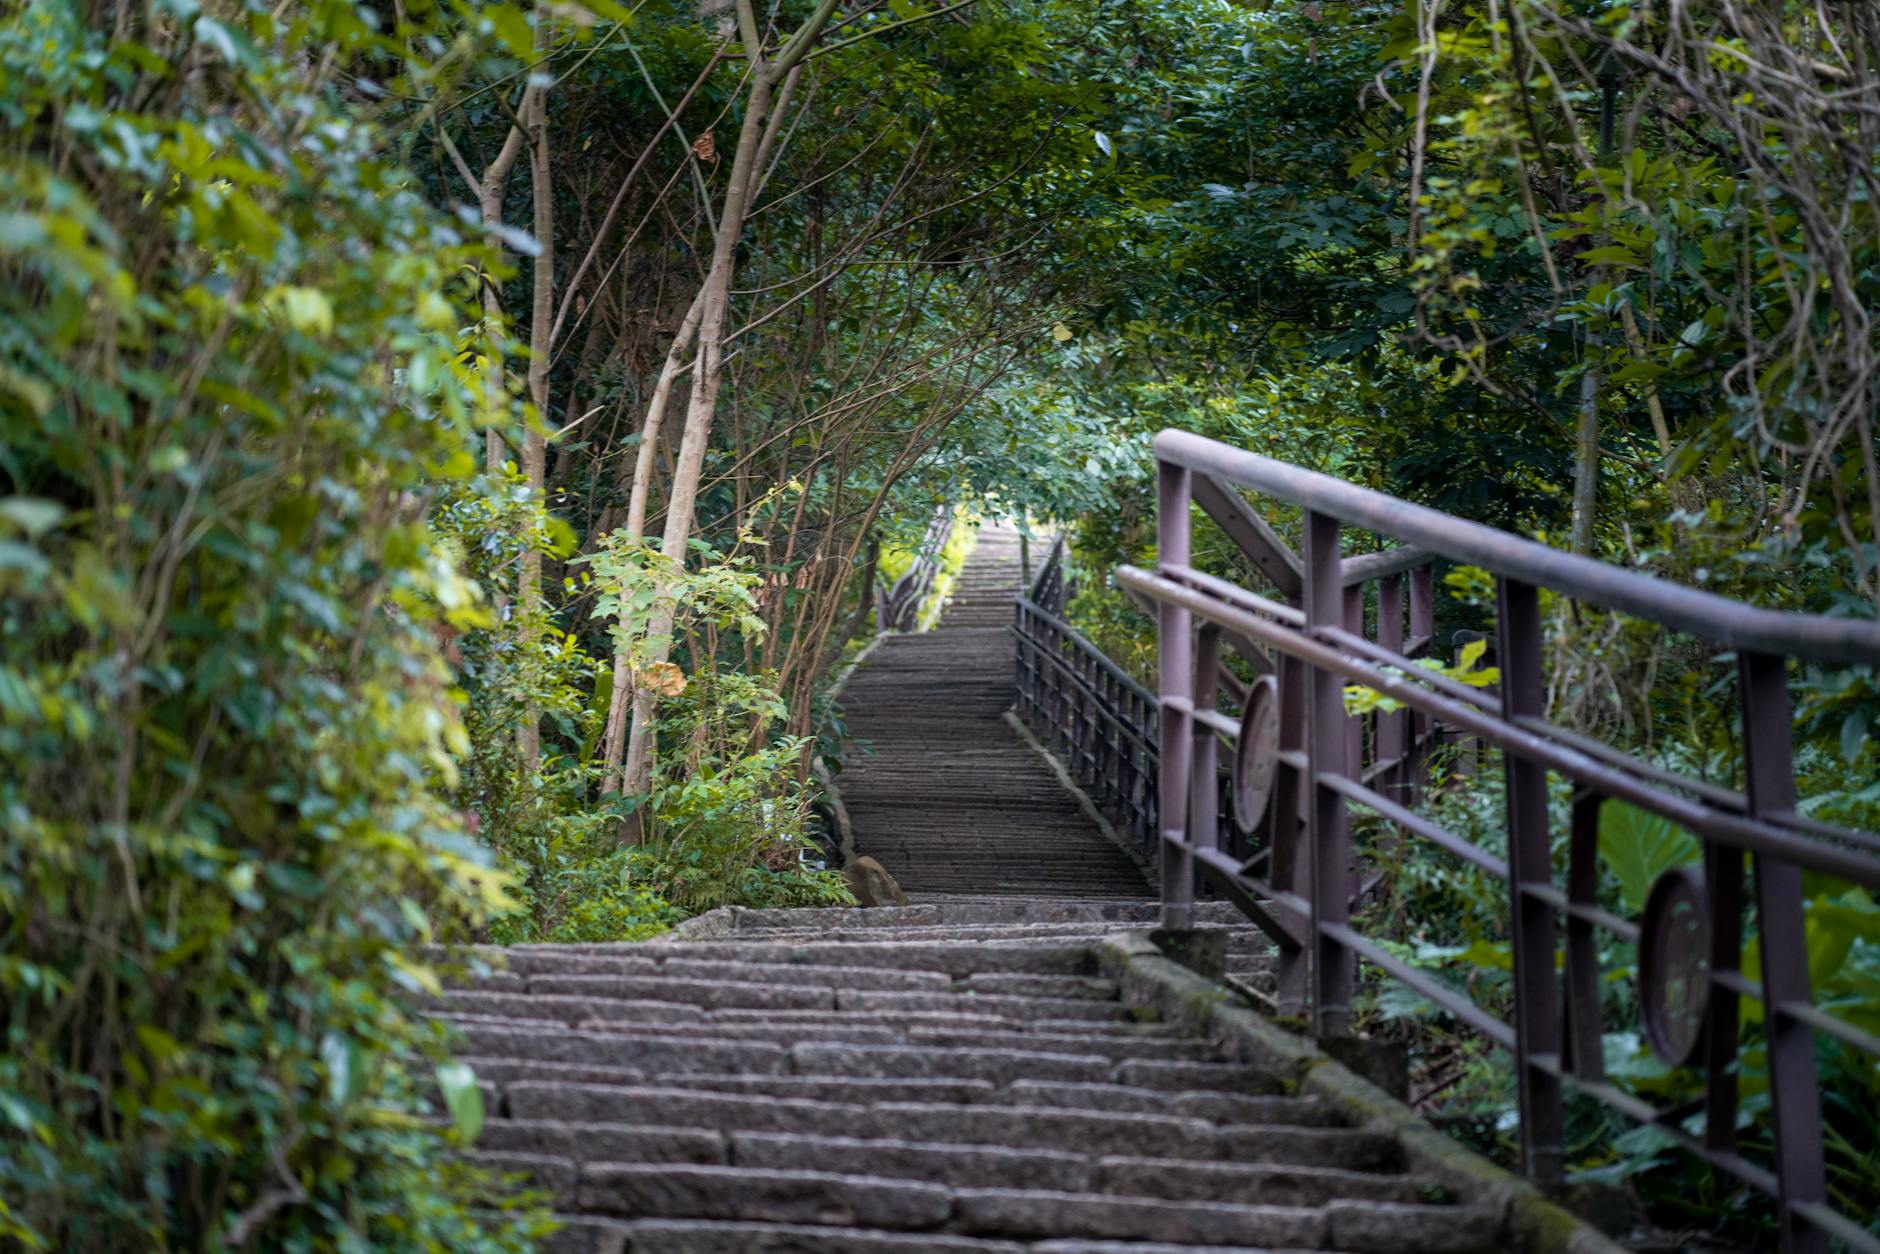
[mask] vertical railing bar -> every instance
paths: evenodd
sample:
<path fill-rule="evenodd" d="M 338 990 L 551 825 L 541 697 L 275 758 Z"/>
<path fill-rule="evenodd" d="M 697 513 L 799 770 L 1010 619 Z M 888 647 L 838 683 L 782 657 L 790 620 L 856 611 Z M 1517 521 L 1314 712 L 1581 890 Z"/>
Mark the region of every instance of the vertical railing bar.
<path fill-rule="evenodd" d="M 1303 809 L 1310 799 L 1307 775 L 1282 762 L 1277 775 L 1268 821 L 1270 849 L 1269 882 L 1279 889 L 1310 899 L 1310 855 L 1302 843 L 1307 825 Z M 1279 658 L 1279 749 L 1282 755 L 1307 752 L 1308 667 L 1298 659 L 1285 654 Z M 1296 949 L 1280 948 L 1275 956 L 1276 1008 L 1284 1016 L 1304 1015 L 1307 1004 L 1310 946 Z"/>
<path fill-rule="evenodd" d="M 1345 800 L 1341 793 L 1318 784 L 1320 774 L 1350 774 L 1351 721 L 1344 711 L 1342 681 L 1339 675 L 1311 666 L 1308 707 L 1309 873 L 1311 887 L 1312 1011 L 1316 1034 L 1325 1038 L 1348 1036 L 1355 960 L 1351 952 L 1325 932 L 1325 926 L 1346 923 L 1349 913 L 1349 831 Z M 1309 511 L 1304 519 L 1305 565 L 1304 613 L 1307 630 L 1345 622 L 1340 549 L 1340 524 L 1335 518 Z"/>
<path fill-rule="evenodd" d="M 1593 923 L 1572 915 L 1566 921 L 1567 1024 L 1570 1055 L 1562 1064 L 1583 1081 L 1603 1082 L 1605 1076 L 1602 1041 L 1601 978 L 1597 932 Z M 1574 796 L 1572 807 L 1567 894 L 1571 904 L 1596 906 L 1600 872 L 1598 857 L 1598 824 L 1603 797 L 1585 789 Z"/>
<path fill-rule="evenodd" d="M 1509 753 L 1503 755 L 1507 800 L 1510 912 L 1515 1005 L 1516 1055 L 1523 1160 L 1526 1171 L 1535 1181 L 1550 1185 L 1560 1180 L 1563 1163 L 1564 1111 L 1559 1077 L 1533 1064 L 1534 1056 L 1561 1054 L 1555 967 L 1555 920 L 1552 908 L 1521 890 L 1528 883 L 1552 885 L 1546 769 Z M 1504 578 L 1497 580 L 1502 712 L 1506 719 L 1545 716 L 1544 673 L 1538 593 L 1532 585 Z"/>
<path fill-rule="evenodd" d="M 1376 786 L 1383 795 L 1400 802 L 1407 800 L 1408 708 L 1396 711 L 1380 713 L 1376 722 L 1374 755 L 1378 762 L 1395 762 L 1387 777 L 1378 779 Z M 1404 577 L 1400 574 L 1386 577 L 1379 582 L 1376 641 L 1379 646 L 1400 655 L 1404 648 Z"/>
<path fill-rule="evenodd" d="M 1342 588 L 1341 620 L 1345 629 L 1360 638 L 1368 638 L 1365 628 L 1365 601 L 1363 584 Z M 1346 718 L 1346 734 L 1348 739 L 1347 762 L 1352 778 L 1362 778 L 1364 759 L 1364 717 Z"/>
<path fill-rule="evenodd" d="M 1193 923 L 1194 861 L 1183 845 L 1186 833 L 1186 804 L 1189 788 L 1190 716 L 1187 703 L 1192 699 L 1191 615 L 1186 610 L 1165 602 L 1158 609 L 1159 764 L 1158 809 L 1163 927 L 1174 929 L 1188 929 Z M 1157 561 L 1185 567 L 1191 560 L 1190 471 L 1167 463 L 1158 463 Z"/>
<path fill-rule="evenodd" d="M 1425 789 L 1432 725 L 1429 716 L 1419 711 L 1411 711 L 1408 722 L 1409 756 L 1407 763 L 1409 784 L 1407 803 L 1420 799 Z M 1434 636 L 1434 610 L 1433 569 L 1427 564 L 1410 572 L 1409 603 L 1409 632 L 1412 637 L 1427 640 Z"/>
<path fill-rule="evenodd" d="M 1217 784 L 1219 740 L 1215 732 L 1197 720 L 1191 720 L 1192 743 L 1190 776 L 1191 788 L 1189 803 L 1189 843 L 1193 848 L 1212 850 L 1218 847 L 1219 834 L 1218 819 L 1219 792 Z M 1197 634 L 1194 676 L 1193 701 L 1197 711 L 1213 711 L 1216 707 L 1221 654 L 1220 629 L 1212 624 L 1205 624 Z"/>
<path fill-rule="evenodd" d="M 1744 854 L 1739 850 L 1706 840 L 1703 851 L 1706 909 L 1710 922 L 1709 993 L 1706 1009 L 1704 1047 L 1706 1084 L 1705 1147 L 1715 1153 L 1734 1153 L 1737 1140 L 1738 1075 L 1737 1070 L 1740 1000 L 1738 991 L 1721 978 L 1739 973 L 1742 959 Z"/>
<path fill-rule="evenodd" d="M 1784 1254 L 1824 1254 L 1830 1247 L 1828 1232 L 1795 1214 L 1797 1204 L 1822 1204 L 1826 1196 L 1822 1125 L 1813 1028 L 1780 1010 L 1785 1003 L 1812 1005 L 1803 901 L 1803 876 L 1800 867 L 1759 853 L 1752 857 L 1774 1130 L 1780 1228 Z M 1795 804 L 1790 708 L 1784 659 L 1745 651 L 1739 657 L 1747 812 L 1751 816 L 1792 811 Z"/>

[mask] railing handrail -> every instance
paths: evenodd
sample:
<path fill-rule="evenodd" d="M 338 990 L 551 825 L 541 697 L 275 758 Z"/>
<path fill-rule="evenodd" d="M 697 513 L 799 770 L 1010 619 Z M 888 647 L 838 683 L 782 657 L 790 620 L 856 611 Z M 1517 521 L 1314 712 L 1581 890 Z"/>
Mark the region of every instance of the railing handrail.
<path fill-rule="evenodd" d="M 1133 841 L 1137 853 L 1152 867 L 1156 835 L 1154 781 L 1160 764 L 1156 740 L 1157 702 L 1153 693 L 1120 668 L 1091 641 L 1030 595 L 1015 597 L 1013 632 L 1016 673 L 1015 714 L 1060 755 L 1063 766 L 1101 808 L 1110 812 Z M 1043 570 L 1032 591 L 1038 595 L 1050 595 L 1049 570 Z M 1050 558 L 1062 574 L 1060 537 Z"/>
<path fill-rule="evenodd" d="M 1025 591 L 1024 598 L 1036 605 L 1042 606 L 1046 596 L 1046 590 L 1054 578 L 1060 578 L 1065 544 L 1064 536 L 1060 533 L 1054 537 L 1045 559 L 1039 566 L 1037 573 Z"/>
<path fill-rule="evenodd" d="M 1880 1037 L 1816 1002 L 1809 968 L 1805 871 L 1880 889 L 1880 836 L 1798 817 L 1789 660 L 1880 663 L 1880 623 L 1763 609 L 1592 560 L 1196 436 L 1166 431 L 1159 435 L 1156 568 L 1119 568 L 1117 584 L 1154 604 L 1158 620 L 1158 823 L 1164 927 L 1191 925 L 1197 872 L 1219 885 L 1276 942 L 1276 1002 L 1285 1013 L 1306 1013 L 1320 1036 L 1351 1035 L 1360 959 L 1514 1053 L 1522 1165 L 1542 1182 L 1558 1182 L 1568 1163 L 1566 1085 L 1627 1117 L 1654 1125 L 1700 1159 L 1771 1197 L 1786 1254 L 1827 1254 L 1832 1242 L 1880 1254 L 1880 1238 L 1833 1208 L 1815 1044 L 1821 1036 L 1880 1059 Z M 1543 590 L 1680 631 L 1734 653 L 1737 792 L 1627 761 L 1625 752 L 1551 725 Z M 1508 1015 L 1363 934 L 1347 887 L 1356 852 L 1349 808 L 1507 882 Z M 1438 556 L 1487 568 L 1496 584 L 1497 679 L 1491 694 L 1415 664 L 1433 631 L 1430 561 Z M 1607 972 L 1600 933 L 1634 944 L 1636 1020 L 1653 1053 L 1668 1065 L 1701 1068 L 1702 1101 L 1665 1108 L 1608 1082 L 1603 1045 Z M 1635 920 L 1601 906 L 1602 813 L 1609 800 L 1630 803 L 1695 835 L 1702 860 L 1659 871 Z M 1467 732 L 1473 745 L 1455 778 L 1467 781 L 1485 749 L 1499 751 L 1506 857 L 1416 805 L 1431 783 L 1416 751 L 1427 731 L 1441 738 Z M 1193 507 L 1198 506 L 1276 582 L 1291 583 L 1290 552 L 1239 493 L 1245 487 L 1303 510 L 1297 593 L 1278 603 L 1193 567 Z M 1761 1001 L 1770 1097 L 1771 1169 L 1738 1148 L 1744 997 Z M 1236 634 L 1276 653 L 1276 683 L 1232 720 L 1214 704 L 1224 642 Z M 1265 860 L 1225 855 L 1212 799 L 1222 742 L 1232 747 L 1235 795 L 1269 825 Z M 1384 555 L 1342 556 L 1345 524 L 1404 543 Z M 1559 867 L 1553 777 L 1572 785 L 1566 868 Z M 1345 698 L 1355 682 L 1394 704 L 1355 715 Z M 1760 971 L 1744 971 L 1750 924 L 1757 929 Z M 1686 1130 L 1682 1115 L 1700 1106 L 1702 1131 Z"/>
<path fill-rule="evenodd" d="M 1185 432 L 1164 429 L 1154 440 L 1158 459 L 1234 483 L 1455 560 L 1658 623 L 1729 648 L 1830 662 L 1880 665 L 1880 622 L 1756 607 L 1561 550 L 1483 524 L 1471 522 L 1367 488 Z"/>
<path fill-rule="evenodd" d="M 1045 620 L 1071 643 L 1114 679 L 1153 708 L 1157 699 L 1154 693 L 1127 673 L 1094 643 L 1062 618 L 1040 605 L 1027 595 L 1017 598 L 1021 606 L 1032 614 Z"/>

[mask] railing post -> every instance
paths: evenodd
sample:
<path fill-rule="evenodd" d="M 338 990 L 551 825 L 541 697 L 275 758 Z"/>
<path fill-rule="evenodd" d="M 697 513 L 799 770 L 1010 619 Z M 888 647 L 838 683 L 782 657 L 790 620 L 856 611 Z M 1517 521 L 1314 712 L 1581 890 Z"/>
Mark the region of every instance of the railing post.
<path fill-rule="evenodd" d="M 1742 924 L 1744 893 L 1744 856 L 1741 850 L 1706 841 L 1703 849 L 1706 908 L 1710 921 L 1709 996 L 1706 1008 L 1704 1049 L 1707 1093 L 1704 1142 L 1707 1149 L 1719 1153 L 1734 1152 L 1737 1142 L 1738 1075 L 1737 1064 L 1740 1023 L 1740 1001 L 1737 988 L 1726 979 L 1740 973 L 1742 958 Z"/>
<path fill-rule="evenodd" d="M 1759 853 L 1752 856 L 1772 1104 L 1782 1246 L 1786 1254 L 1825 1254 L 1829 1247 L 1828 1233 L 1794 1213 L 1797 1204 L 1821 1204 L 1826 1197 L 1821 1115 L 1813 1029 L 1784 1011 L 1785 1004 L 1811 1004 L 1801 868 Z M 1793 812 L 1795 802 L 1790 712 L 1784 659 L 1745 651 L 1739 657 L 1747 810 L 1752 817 Z"/>
<path fill-rule="evenodd" d="M 1309 669 L 1308 728 L 1309 847 L 1312 914 L 1307 941 L 1311 950 L 1314 1026 L 1319 1037 L 1341 1037 L 1349 1034 L 1351 992 L 1354 980 L 1354 957 L 1342 943 L 1324 934 L 1323 926 L 1344 924 L 1349 916 L 1350 859 L 1348 821 L 1344 796 L 1319 782 L 1321 774 L 1349 775 L 1350 721 L 1343 704 L 1343 677 L 1315 666 Z M 1306 631 L 1344 624 L 1339 520 L 1309 511 L 1304 518 L 1305 566 L 1304 608 Z"/>
<path fill-rule="evenodd" d="M 1527 891 L 1530 885 L 1551 887 L 1552 876 L 1546 768 L 1504 752 L 1517 1067 L 1522 1153 L 1526 1174 L 1544 1185 L 1560 1180 L 1563 1156 L 1564 1113 L 1561 1080 L 1541 1065 L 1550 1059 L 1557 1067 L 1561 1052 L 1556 964 L 1554 908 Z M 1502 577 L 1498 585 L 1502 714 L 1508 720 L 1545 717 L 1540 608 L 1535 586 Z"/>
<path fill-rule="evenodd" d="M 1400 802 L 1408 800 L 1407 779 L 1409 732 L 1409 710 L 1380 713 L 1376 719 L 1374 735 L 1374 760 L 1379 763 L 1395 762 L 1388 771 L 1378 777 L 1375 786 L 1384 795 Z M 1392 574 L 1379 582 L 1376 641 L 1382 647 L 1400 655 L 1404 648 L 1404 576 Z"/>
<path fill-rule="evenodd" d="M 1303 842 L 1308 821 L 1305 812 L 1310 795 L 1308 774 L 1282 763 L 1276 776 L 1274 796 L 1269 814 L 1269 882 L 1277 889 L 1309 900 L 1311 894 L 1310 873 L 1311 857 Z M 1278 660 L 1279 706 L 1278 748 L 1282 755 L 1308 753 L 1308 688 L 1310 672 L 1303 660 L 1284 654 Z M 1279 946 L 1275 956 L 1275 1005 L 1279 1014 L 1290 1017 L 1304 1015 L 1307 1005 L 1310 942 L 1300 947 Z"/>
<path fill-rule="evenodd" d="M 1026 674 L 1028 655 L 1026 635 L 1028 628 L 1026 617 L 1024 594 L 1014 598 L 1014 682 L 1016 693 L 1015 705 L 1020 718 L 1029 724 L 1030 718 L 1027 696 Z"/>
<path fill-rule="evenodd" d="M 1428 744 L 1433 732 L 1430 716 L 1420 711 L 1409 713 L 1407 728 L 1409 757 L 1406 763 L 1407 800 L 1413 801 L 1421 798 L 1424 792 L 1427 772 Z M 1409 631 L 1412 638 L 1424 642 L 1426 650 L 1434 632 L 1433 570 L 1426 564 L 1411 571 L 1409 603 Z"/>
<path fill-rule="evenodd" d="M 1583 1081 L 1602 1082 L 1605 1077 L 1602 1040 L 1601 975 L 1596 926 L 1582 917 L 1569 917 L 1566 921 L 1566 1035 L 1571 1073 Z M 1581 788 L 1572 799 L 1569 861 L 1567 894 L 1571 903 L 1581 906 L 1596 906 L 1599 883 L 1598 825 L 1603 796 Z"/>
<path fill-rule="evenodd" d="M 1218 740 L 1214 730 L 1196 719 L 1191 721 L 1192 741 L 1189 839 L 1192 849 L 1211 849 L 1218 848 L 1219 833 Z M 1197 634 L 1194 705 L 1197 711 L 1210 711 L 1215 708 L 1221 656 L 1220 628 L 1205 623 Z"/>
<path fill-rule="evenodd" d="M 1189 611 L 1164 602 L 1158 608 L 1159 764 L 1158 809 L 1163 927 L 1180 930 L 1193 926 L 1194 860 L 1184 845 L 1187 834 L 1186 805 L 1190 785 L 1189 762 L 1193 670 Z M 1164 566 L 1188 566 L 1191 556 L 1190 471 L 1178 466 L 1158 461 L 1157 563 Z"/>
<path fill-rule="evenodd" d="M 1364 760 L 1364 732 L 1366 719 L 1363 715 L 1344 719 L 1348 742 L 1346 775 L 1355 780 L 1362 780 Z M 1342 599 L 1343 627 L 1354 636 L 1365 637 L 1364 591 L 1362 584 L 1343 588 Z M 1356 877 L 1354 871 L 1352 891 L 1356 892 Z"/>

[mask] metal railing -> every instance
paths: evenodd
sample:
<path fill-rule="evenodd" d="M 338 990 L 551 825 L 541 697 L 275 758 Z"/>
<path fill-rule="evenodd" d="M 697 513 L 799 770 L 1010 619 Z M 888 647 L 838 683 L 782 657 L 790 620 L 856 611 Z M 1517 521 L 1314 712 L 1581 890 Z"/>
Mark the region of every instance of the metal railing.
<path fill-rule="evenodd" d="M 890 586 L 877 589 L 877 630 L 909 631 L 917 627 L 941 568 L 941 556 L 951 536 L 954 523 L 954 511 L 951 506 L 944 505 L 937 508 L 907 570 Z"/>
<path fill-rule="evenodd" d="M 1158 760 L 1155 740 L 1156 698 L 1061 617 L 1065 596 L 1064 541 L 1056 539 L 1026 594 L 1017 597 L 1015 610 L 1016 708 L 1019 717 L 1052 748 L 1093 801 L 1119 821 L 1148 865 L 1155 866 Z"/>
<path fill-rule="evenodd" d="M 1570 554 L 1183 432 L 1158 436 L 1158 566 L 1118 570 L 1118 584 L 1158 607 L 1159 839 L 1165 925 L 1190 923 L 1197 871 L 1234 899 L 1278 944 L 1281 1007 L 1305 1011 L 1321 1037 L 1348 1035 L 1360 958 L 1515 1055 L 1523 1168 L 1538 1181 L 1555 1182 L 1563 1171 L 1564 1098 L 1568 1086 L 1662 1132 L 1716 1168 L 1772 1197 L 1786 1251 L 1826 1252 L 1831 1241 L 1876 1254 L 1880 1241 L 1828 1204 L 1815 1044 L 1819 1034 L 1880 1058 L 1880 1039 L 1817 1007 L 1811 995 L 1805 933 L 1803 874 L 1880 889 L 1880 838 L 1801 817 L 1793 777 L 1787 660 L 1880 664 L 1880 623 L 1766 611 Z M 1735 653 L 1743 794 L 1677 775 L 1546 722 L 1540 589 L 1658 624 Z M 1512 1023 L 1354 929 L 1352 805 L 1507 882 L 1512 949 Z M 1608 1082 L 1601 1049 L 1600 930 L 1637 944 L 1639 1020 L 1659 1057 L 1700 1067 L 1706 1082 L 1701 1103 L 1661 1110 Z M 1420 761 L 1438 724 L 1461 731 L 1501 754 L 1506 793 L 1507 857 L 1480 847 L 1416 810 Z M 1701 840 L 1703 868 L 1677 867 L 1658 878 L 1641 918 L 1622 918 L 1599 907 L 1597 820 L 1602 801 L 1617 798 L 1683 827 Z M 1430 645 L 1432 559 L 1482 566 L 1497 583 L 1498 690 L 1489 693 L 1413 663 Z M 1775 1147 L 1768 1163 L 1752 1160 L 1737 1142 L 1741 999 L 1763 1003 Z M 1191 503 L 1199 505 L 1282 590 L 1275 601 L 1192 568 Z M 1254 861 L 1226 855 L 1210 796 L 1222 744 L 1230 745 L 1240 821 L 1255 807 L 1269 816 L 1270 848 Z M 1277 674 L 1250 691 L 1237 721 L 1214 707 L 1224 641 L 1245 641 L 1273 652 Z M 1303 509 L 1304 559 L 1297 561 L 1239 494 L 1246 488 Z M 1566 881 L 1556 885 L 1550 850 L 1549 775 L 1573 788 Z M 1372 689 L 1403 707 L 1366 730 L 1343 704 L 1348 682 Z M 1347 523 L 1406 545 L 1386 553 L 1344 558 L 1340 534 Z M 1359 585 L 1376 581 L 1381 612 L 1367 634 Z M 1760 971 L 1743 971 L 1746 915 L 1759 935 Z M 1686 1132 L 1684 1121 L 1701 1112 L 1702 1131 Z"/>

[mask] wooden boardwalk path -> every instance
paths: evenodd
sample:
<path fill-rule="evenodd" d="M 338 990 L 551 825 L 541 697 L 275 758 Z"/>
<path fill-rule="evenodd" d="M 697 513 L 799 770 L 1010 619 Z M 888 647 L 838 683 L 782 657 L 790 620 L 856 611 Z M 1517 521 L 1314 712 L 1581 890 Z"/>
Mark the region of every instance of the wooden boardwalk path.
<path fill-rule="evenodd" d="M 1148 897 L 1153 890 L 1133 860 L 1103 834 L 1049 765 L 1004 718 L 1014 693 L 1013 599 L 1021 581 L 1019 537 L 1010 529 L 985 527 L 936 630 L 884 639 L 850 681 L 841 700 L 852 737 L 873 748 L 872 754 L 853 749 L 838 781 L 854 832 L 856 852 L 879 860 L 917 901 L 929 894 L 1016 895 L 1030 897 Z"/>

